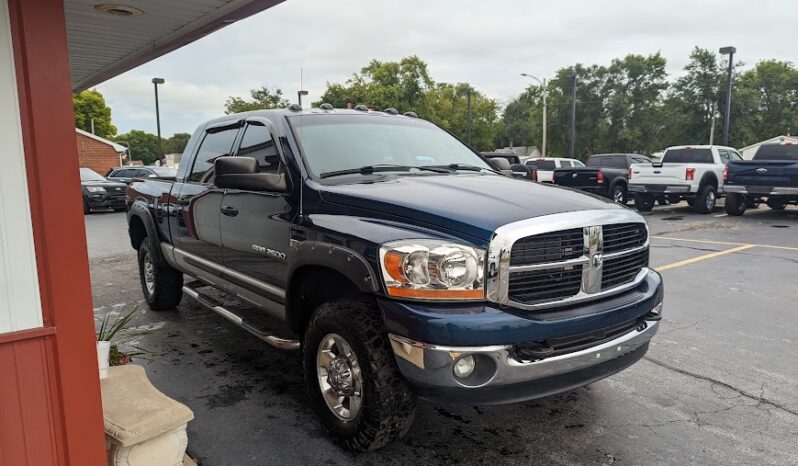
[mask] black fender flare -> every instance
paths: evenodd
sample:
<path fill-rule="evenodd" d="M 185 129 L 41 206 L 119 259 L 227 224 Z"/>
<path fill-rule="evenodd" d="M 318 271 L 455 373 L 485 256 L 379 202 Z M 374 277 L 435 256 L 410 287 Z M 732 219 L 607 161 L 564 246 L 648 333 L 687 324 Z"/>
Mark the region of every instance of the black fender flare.
<path fill-rule="evenodd" d="M 610 184 L 608 193 L 611 195 L 612 194 L 612 190 L 618 185 L 623 185 L 628 195 L 628 183 L 626 179 L 622 177 L 616 177 Z"/>
<path fill-rule="evenodd" d="M 717 191 L 719 185 L 717 177 L 713 172 L 710 171 L 703 174 L 699 184 L 699 191 L 700 193 L 707 184 L 714 184 Z"/>
<path fill-rule="evenodd" d="M 340 245 L 330 243 L 314 241 L 303 241 L 292 244 L 289 256 L 288 271 L 288 289 L 291 289 L 292 281 L 298 269 L 307 266 L 318 266 L 328 268 L 344 275 L 361 291 L 371 293 L 379 291 L 379 282 L 376 273 L 366 259 L 356 251 Z"/>
<path fill-rule="evenodd" d="M 164 260 L 160 247 L 161 239 L 159 234 L 151 211 L 147 206 L 140 202 L 135 202 L 130 207 L 128 214 L 128 232 L 130 236 L 130 225 L 131 221 L 134 217 L 138 217 L 142 222 L 147 232 L 147 236 L 150 240 L 155 242 L 153 250 L 156 260 L 160 261 Z"/>

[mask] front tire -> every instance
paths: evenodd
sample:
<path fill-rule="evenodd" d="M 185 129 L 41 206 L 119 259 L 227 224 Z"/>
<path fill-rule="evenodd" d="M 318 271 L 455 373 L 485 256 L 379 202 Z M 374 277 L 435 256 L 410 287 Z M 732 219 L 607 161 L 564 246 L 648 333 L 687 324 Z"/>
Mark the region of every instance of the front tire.
<path fill-rule="evenodd" d="M 654 205 L 655 200 L 653 196 L 649 194 L 635 194 L 634 199 L 636 210 L 646 212 L 652 210 Z"/>
<path fill-rule="evenodd" d="M 138 262 L 142 289 L 147 305 L 153 310 L 157 311 L 175 308 L 182 298 L 183 274 L 179 271 L 174 269 L 160 259 L 155 254 L 154 246 L 149 236 L 141 242 L 138 252 Z"/>
<path fill-rule="evenodd" d="M 726 196 L 725 203 L 725 210 L 728 215 L 735 216 L 739 216 L 743 215 L 746 210 L 748 204 L 745 196 L 735 193 L 730 193 Z"/>
<path fill-rule="evenodd" d="M 325 427 L 336 441 L 347 449 L 354 451 L 375 450 L 403 436 L 413 422 L 416 400 L 400 373 L 394 358 L 379 310 L 375 304 L 362 300 L 346 299 L 322 304 L 317 308 L 308 326 L 303 343 L 304 372 L 311 402 Z"/>
<path fill-rule="evenodd" d="M 710 213 L 714 210 L 717 200 L 716 190 L 714 186 L 707 184 L 700 191 L 696 199 L 694 206 L 696 212 L 704 214 Z"/>

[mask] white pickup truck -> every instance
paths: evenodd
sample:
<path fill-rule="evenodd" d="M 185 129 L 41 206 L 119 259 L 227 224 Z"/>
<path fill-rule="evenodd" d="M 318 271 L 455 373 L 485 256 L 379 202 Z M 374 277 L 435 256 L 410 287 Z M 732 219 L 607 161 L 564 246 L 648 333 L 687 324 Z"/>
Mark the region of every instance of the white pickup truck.
<path fill-rule="evenodd" d="M 634 194 L 635 206 L 639 211 L 650 211 L 653 207 L 655 200 L 664 196 L 671 204 L 685 199 L 698 213 L 709 213 L 713 211 L 718 198 L 724 196 L 724 168 L 731 160 L 743 160 L 736 149 L 724 146 L 708 145 L 698 145 L 696 146 L 675 146 L 667 148 L 660 162 L 635 164 L 630 167 L 628 191 Z"/>

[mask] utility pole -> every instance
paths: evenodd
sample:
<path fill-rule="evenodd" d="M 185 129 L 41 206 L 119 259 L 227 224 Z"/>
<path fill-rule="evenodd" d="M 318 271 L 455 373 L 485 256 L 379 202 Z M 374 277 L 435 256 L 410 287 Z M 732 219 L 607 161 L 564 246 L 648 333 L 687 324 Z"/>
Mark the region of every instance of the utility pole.
<path fill-rule="evenodd" d="M 724 117 L 724 121 L 723 144 L 727 146 L 728 144 L 729 136 L 730 118 L 731 106 L 733 67 L 733 59 L 736 48 L 732 46 L 724 47 L 719 50 L 720 54 L 725 55 L 729 55 L 727 81 L 726 104 L 726 108 Z"/>
<path fill-rule="evenodd" d="M 458 95 L 462 95 L 465 94 L 467 98 L 467 142 L 470 146 L 472 143 L 472 110 L 471 95 L 473 90 L 469 84 L 467 87 L 459 89 L 457 92 Z"/>
<path fill-rule="evenodd" d="M 164 157 L 162 149 L 162 142 L 160 122 L 159 107 L 158 84 L 164 84 L 165 80 L 162 78 L 152 78 L 152 83 L 154 84 L 155 98 L 156 115 L 157 133 L 157 145 L 158 159 L 162 161 Z"/>
<path fill-rule="evenodd" d="M 546 79 L 541 80 L 535 76 L 525 73 L 521 73 L 521 76 L 531 78 L 537 81 L 541 85 L 542 101 L 543 106 L 542 115 L 542 144 L 541 153 L 542 157 L 546 157 L 547 135 L 547 98 L 548 92 Z"/>
<path fill-rule="evenodd" d="M 573 79 L 572 98 L 571 119 L 570 138 L 570 142 L 569 157 L 574 158 L 575 151 L 576 131 L 576 96 L 577 78 L 576 69 L 574 68 L 573 72 L 566 76 Z"/>

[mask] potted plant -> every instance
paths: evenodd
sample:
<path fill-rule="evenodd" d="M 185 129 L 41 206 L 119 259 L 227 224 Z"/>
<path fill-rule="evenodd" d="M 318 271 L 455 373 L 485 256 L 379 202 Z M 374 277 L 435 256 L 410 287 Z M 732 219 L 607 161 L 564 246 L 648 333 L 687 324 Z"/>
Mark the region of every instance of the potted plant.
<path fill-rule="evenodd" d="M 112 341 L 117 334 L 131 321 L 135 313 L 135 308 L 128 312 L 119 314 L 112 320 L 110 311 L 103 316 L 97 335 L 97 347 L 100 378 L 107 377 L 109 365 L 123 365 L 128 363 L 132 360 L 131 356 L 120 351 L 116 345 L 112 345 Z"/>

